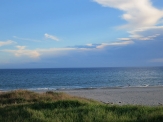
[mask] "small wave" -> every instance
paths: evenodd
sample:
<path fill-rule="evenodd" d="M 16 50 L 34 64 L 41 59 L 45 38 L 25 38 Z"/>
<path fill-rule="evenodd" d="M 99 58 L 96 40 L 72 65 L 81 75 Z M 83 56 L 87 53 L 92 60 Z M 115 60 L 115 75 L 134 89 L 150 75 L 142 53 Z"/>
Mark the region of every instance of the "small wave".
<path fill-rule="evenodd" d="M 147 84 L 145 84 L 141 86 L 145 87 L 149 87 L 151 85 Z"/>
<path fill-rule="evenodd" d="M 45 91 L 52 90 L 56 90 L 56 88 L 30 88 L 26 90 L 37 91 Z"/>

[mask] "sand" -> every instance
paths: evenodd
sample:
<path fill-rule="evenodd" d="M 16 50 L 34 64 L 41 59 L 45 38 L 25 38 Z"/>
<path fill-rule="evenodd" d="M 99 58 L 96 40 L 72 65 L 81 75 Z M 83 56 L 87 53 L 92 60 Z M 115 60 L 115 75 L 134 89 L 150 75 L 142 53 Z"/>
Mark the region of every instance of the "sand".
<path fill-rule="evenodd" d="M 85 89 L 67 90 L 60 90 L 57 92 L 64 92 L 74 96 L 77 96 L 86 98 L 95 100 L 108 104 L 112 104 L 125 105 L 129 104 L 136 105 L 143 105 L 154 106 L 163 105 L 163 87 L 128 87 L 126 88 L 107 88 L 89 89 Z"/>

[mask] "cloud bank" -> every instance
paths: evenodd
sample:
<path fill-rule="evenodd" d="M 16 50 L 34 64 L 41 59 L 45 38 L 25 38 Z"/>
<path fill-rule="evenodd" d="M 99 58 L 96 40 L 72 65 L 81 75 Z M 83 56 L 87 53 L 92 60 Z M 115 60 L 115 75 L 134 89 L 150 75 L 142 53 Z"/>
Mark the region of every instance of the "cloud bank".
<path fill-rule="evenodd" d="M 32 50 L 26 49 L 26 46 L 16 46 L 17 49 L 13 50 L 15 49 L 11 50 L 11 49 L 2 50 L 3 52 L 7 52 L 12 53 L 17 57 L 26 56 L 32 58 L 38 58 L 40 55 L 38 51 L 36 50 Z"/>
<path fill-rule="evenodd" d="M 131 31 L 129 31 L 130 37 L 130 39 L 142 40 L 146 41 L 144 40 L 155 40 L 153 39 L 159 36 L 163 35 L 163 26 L 153 26 L 151 27 L 147 27 Z"/>
<path fill-rule="evenodd" d="M 118 38 L 118 40 L 123 41 L 125 42 L 121 43 L 123 42 L 119 43 L 115 42 L 114 45 L 117 44 L 124 44 L 133 43 L 136 41 L 150 41 L 155 40 L 155 41 L 163 39 L 163 26 L 160 24 L 163 18 L 163 10 L 160 10 L 158 9 L 153 6 L 151 1 L 149 0 L 92 0 L 105 7 L 110 7 L 121 10 L 124 12 L 122 16 L 121 15 L 122 19 L 123 19 L 127 21 L 127 23 L 128 24 L 120 26 L 122 27 L 128 30 L 129 31 L 127 31 L 129 35 L 128 37 Z M 110 46 L 109 45 L 104 43 L 100 47 Z"/>

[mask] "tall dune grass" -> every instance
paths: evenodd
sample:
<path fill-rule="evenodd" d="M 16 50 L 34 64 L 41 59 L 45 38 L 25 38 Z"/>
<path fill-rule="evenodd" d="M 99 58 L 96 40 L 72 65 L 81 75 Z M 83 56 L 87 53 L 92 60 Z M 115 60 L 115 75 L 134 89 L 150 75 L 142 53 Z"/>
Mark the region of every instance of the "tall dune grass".
<path fill-rule="evenodd" d="M 77 97 L 74 97 L 64 93 L 51 92 L 51 91 L 44 93 L 37 93 L 29 91 L 23 90 L 18 90 L 16 91 L 7 92 L 3 93 L 0 93 L 0 122 L 162 122 L 163 120 L 163 107 L 161 106 L 154 107 L 144 106 L 137 106 L 127 105 L 123 106 L 113 105 L 108 105 L 91 100 L 86 99 Z"/>

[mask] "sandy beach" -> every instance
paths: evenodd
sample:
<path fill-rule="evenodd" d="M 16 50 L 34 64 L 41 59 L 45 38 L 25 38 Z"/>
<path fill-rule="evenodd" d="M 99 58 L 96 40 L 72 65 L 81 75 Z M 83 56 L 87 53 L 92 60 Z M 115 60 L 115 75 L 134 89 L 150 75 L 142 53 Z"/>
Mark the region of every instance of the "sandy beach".
<path fill-rule="evenodd" d="M 95 100 L 108 104 L 113 104 L 124 105 L 128 104 L 137 105 L 143 105 L 154 106 L 163 105 L 163 87 L 128 87 L 126 88 L 108 88 L 90 89 L 85 89 L 67 90 L 59 90 L 59 92 L 64 92 L 74 96 L 77 96 L 86 98 Z"/>

